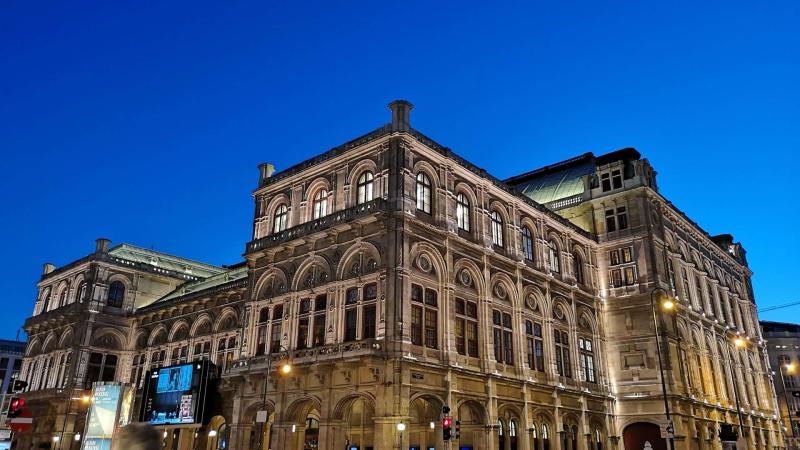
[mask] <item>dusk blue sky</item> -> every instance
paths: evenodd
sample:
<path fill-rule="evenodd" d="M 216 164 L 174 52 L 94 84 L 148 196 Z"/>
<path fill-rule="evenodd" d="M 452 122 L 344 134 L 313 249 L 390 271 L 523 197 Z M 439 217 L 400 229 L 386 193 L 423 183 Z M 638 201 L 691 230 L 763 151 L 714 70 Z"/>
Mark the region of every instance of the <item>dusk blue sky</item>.
<path fill-rule="evenodd" d="M 238 263 L 250 233 L 258 162 L 272 162 L 280 170 L 378 127 L 389 120 L 388 102 L 399 97 L 413 102 L 412 125 L 501 179 L 589 151 L 597 154 L 629 146 L 637 148 L 658 169 L 661 192 L 711 234 L 731 233 L 746 246 L 760 307 L 800 300 L 794 286 L 800 242 L 797 229 L 800 109 L 800 7 L 798 2 L 529 2 L 490 6 L 491 2 L 188 2 L 36 2 L 11 0 L 0 5 L 0 147 L 4 169 L 0 181 L 0 234 L 5 238 L 0 266 L 4 278 L 0 336 L 12 338 L 33 308 L 42 262 L 62 265 L 90 253 L 99 236 L 218 264 Z M 764 319 L 800 321 L 800 306 L 762 315 Z"/>

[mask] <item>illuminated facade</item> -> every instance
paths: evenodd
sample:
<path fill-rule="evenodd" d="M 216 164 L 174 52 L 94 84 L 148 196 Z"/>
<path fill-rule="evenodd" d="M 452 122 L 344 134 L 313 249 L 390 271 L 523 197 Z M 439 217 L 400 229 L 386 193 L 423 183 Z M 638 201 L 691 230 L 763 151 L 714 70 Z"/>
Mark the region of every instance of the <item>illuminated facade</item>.
<path fill-rule="evenodd" d="M 597 157 L 589 154 L 502 182 L 409 126 L 410 103 L 392 102 L 390 124 L 277 174 L 271 165 L 260 165 L 252 238 L 246 245 L 244 264 L 216 267 L 125 245 L 111 249 L 99 240 L 96 253 L 60 269 L 46 268 L 34 316 L 25 324 L 31 339 L 23 371 L 32 384 L 31 399 L 63 406 L 48 410 L 54 421 L 40 425 L 31 438 L 43 441 L 79 416 L 66 393 L 106 377 L 139 385 L 146 369 L 202 358 L 213 360 L 220 370 L 222 403 L 219 413 L 204 428 L 178 427 L 165 432 L 168 448 L 295 449 L 443 448 L 440 414 L 445 405 L 460 425 L 459 447 L 486 450 L 640 450 L 647 441 L 656 450 L 667 449 L 658 429 L 665 423 L 650 301 L 653 289 L 660 288 L 675 298 L 676 311 L 660 316 L 666 384 L 678 450 L 722 448 L 715 434 L 721 423 L 739 424 L 731 391 L 737 384 L 749 449 L 782 448 L 768 363 L 759 331 L 744 250 L 727 236 L 710 237 L 658 193 L 653 169 L 633 148 Z M 735 350 L 731 342 L 738 331 L 746 344 Z M 292 366 L 288 375 L 277 369 L 286 362 Z"/>

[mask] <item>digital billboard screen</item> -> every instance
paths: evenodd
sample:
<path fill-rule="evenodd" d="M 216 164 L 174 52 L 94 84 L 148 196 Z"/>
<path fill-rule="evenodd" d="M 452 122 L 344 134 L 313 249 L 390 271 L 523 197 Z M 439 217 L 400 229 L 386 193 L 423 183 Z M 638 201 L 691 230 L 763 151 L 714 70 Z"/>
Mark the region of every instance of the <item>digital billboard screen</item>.
<path fill-rule="evenodd" d="M 205 398 L 210 370 L 208 362 L 203 361 L 149 370 L 146 386 L 144 388 L 141 420 L 154 425 L 187 424 L 202 422 L 202 409 Z"/>

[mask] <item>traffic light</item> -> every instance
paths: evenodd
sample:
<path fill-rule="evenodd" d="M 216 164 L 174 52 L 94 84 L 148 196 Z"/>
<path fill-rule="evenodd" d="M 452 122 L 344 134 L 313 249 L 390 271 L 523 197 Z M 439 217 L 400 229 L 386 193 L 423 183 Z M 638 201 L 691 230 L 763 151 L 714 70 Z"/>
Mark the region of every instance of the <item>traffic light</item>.
<path fill-rule="evenodd" d="M 13 386 L 12 388 L 14 392 L 19 392 L 25 389 L 28 385 L 29 384 L 25 381 L 16 379 L 13 382 Z"/>
<path fill-rule="evenodd" d="M 443 441 L 449 441 L 452 437 L 451 429 L 452 425 L 452 418 L 449 416 L 444 416 L 442 419 Z"/>
<path fill-rule="evenodd" d="M 22 412 L 25 405 L 25 399 L 18 397 L 13 397 L 10 402 L 8 412 L 8 418 L 15 418 L 19 416 Z"/>
<path fill-rule="evenodd" d="M 455 423 L 455 439 L 458 440 L 460 439 L 460 420 L 456 420 Z"/>

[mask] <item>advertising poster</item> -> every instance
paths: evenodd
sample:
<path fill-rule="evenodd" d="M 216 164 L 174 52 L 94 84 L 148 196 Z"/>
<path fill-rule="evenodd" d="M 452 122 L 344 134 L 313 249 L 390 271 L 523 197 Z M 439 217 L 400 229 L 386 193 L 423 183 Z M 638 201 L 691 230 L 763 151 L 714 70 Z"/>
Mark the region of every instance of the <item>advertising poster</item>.
<path fill-rule="evenodd" d="M 88 415 L 85 436 L 80 450 L 110 450 L 113 435 L 118 423 L 118 414 L 123 392 L 124 390 L 122 386 L 112 384 L 94 385 L 93 392 L 93 400 Z"/>

